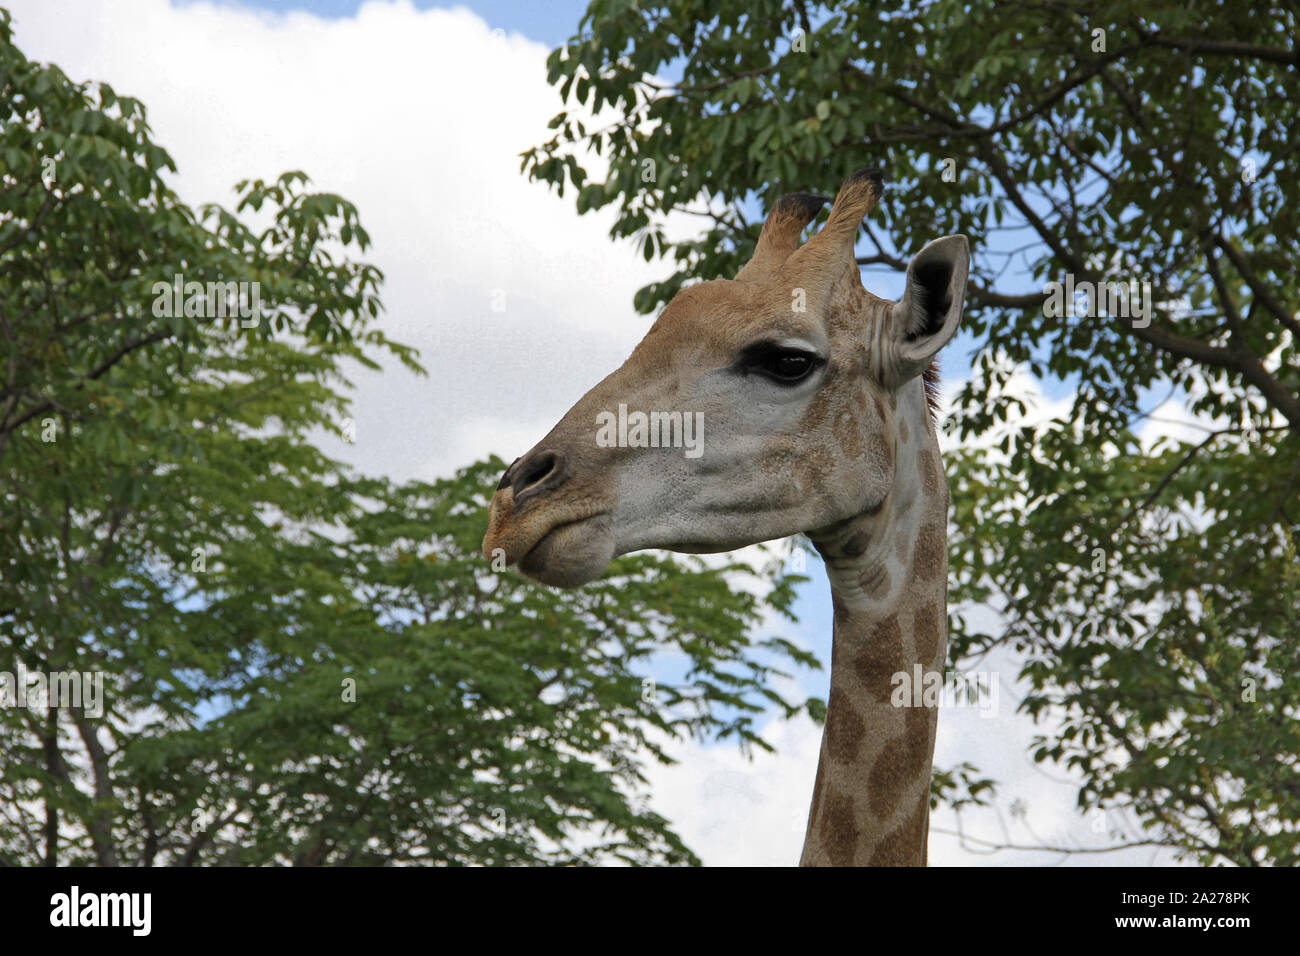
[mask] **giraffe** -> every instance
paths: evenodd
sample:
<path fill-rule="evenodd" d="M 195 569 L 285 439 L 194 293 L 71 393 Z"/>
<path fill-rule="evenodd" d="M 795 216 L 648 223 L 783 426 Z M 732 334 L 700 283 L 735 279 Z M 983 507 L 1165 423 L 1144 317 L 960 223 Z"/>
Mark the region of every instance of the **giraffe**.
<path fill-rule="evenodd" d="M 483 554 L 504 558 L 535 581 L 573 588 L 597 577 L 615 556 L 650 547 L 690 553 L 720 552 L 803 532 L 825 560 L 834 609 L 830 692 L 800 865 L 926 865 L 930 782 L 938 710 L 899 690 L 921 676 L 942 675 L 946 654 L 946 529 L 949 495 L 935 431 L 936 354 L 952 337 L 960 321 L 969 261 L 967 237 L 955 234 L 929 242 L 910 260 L 900 301 L 880 299 L 863 288 L 853 249 L 857 231 L 884 191 L 882 171 L 866 168 L 844 180 L 823 227 L 800 247 L 798 239 L 828 200 L 806 193 L 783 196 L 767 216 L 752 258 L 733 279 L 687 285 L 670 301 L 625 363 L 585 394 L 541 442 L 507 468 L 491 502 Z M 657 440 L 596 441 L 597 425 L 625 407 L 659 412 Z M 673 411 L 698 417 L 702 450 L 694 457 L 673 445 Z"/>

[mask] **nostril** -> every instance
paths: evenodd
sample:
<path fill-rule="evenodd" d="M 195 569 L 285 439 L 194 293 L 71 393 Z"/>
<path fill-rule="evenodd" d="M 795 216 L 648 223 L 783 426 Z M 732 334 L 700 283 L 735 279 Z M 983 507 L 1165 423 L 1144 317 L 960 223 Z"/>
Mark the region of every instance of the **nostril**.
<path fill-rule="evenodd" d="M 557 458 L 549 453 L 543 455 L 525 469 L 521 476 L 521 486 L 526 488 L 540 481 L 550 474 L 554 467 Z"/>
<path fill-rule="evenodd" d="M 516 496 L 528 489 L 533 487 L 554 476 L 557 471 L 561 459 L 559 455 L 553 452 L 545 452 L 540 454 L 534 459 L 523 462 L 518 474 L 512 484 Z"/>

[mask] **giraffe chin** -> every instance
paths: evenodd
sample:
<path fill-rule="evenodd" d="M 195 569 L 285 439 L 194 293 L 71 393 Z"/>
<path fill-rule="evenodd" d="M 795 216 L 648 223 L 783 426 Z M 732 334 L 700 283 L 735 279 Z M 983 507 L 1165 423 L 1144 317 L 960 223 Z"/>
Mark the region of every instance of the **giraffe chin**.
<path fill-rule="evenodd" d="M 560 588 L 575 588 L 598 578 L 615 556 L 615 543 L 610 515 L 603 514 L 554 527 L 518 561 L 519 570 L 526 576 L 541 583 Z"/>

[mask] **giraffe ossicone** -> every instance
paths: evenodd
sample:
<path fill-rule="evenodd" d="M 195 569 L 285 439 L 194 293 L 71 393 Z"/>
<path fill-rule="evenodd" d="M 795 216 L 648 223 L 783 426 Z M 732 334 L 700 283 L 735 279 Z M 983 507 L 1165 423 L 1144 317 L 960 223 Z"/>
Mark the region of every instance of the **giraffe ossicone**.
<path fill-rule="evenodd" d="M 529 577 L 554 586 L 575 587 L 597 578 L 615 556 L 651 547 L 698 554 L 725 551 L 802 532 L 809 536 L 824 559 L 835 605 L 831 689 L 801 863 L 805 865 L 919 865 L 926 861 L 931 767 L 938 710 L 933 706 L 895 706 L 891 699 L 896 674 L 912 675 L 915 665 L 942 674 L 946 655 L 946 533 L 948 494 L 932 413 L 935 356 L 952 339 L 960 320 L 969 263 L 968 240 L 959 234 L 930 241 L 908 263 L 904 295 L 895 303 L 865 290 L 853 252 L 858 229 L 884 191 L 879 170 L 861 170 L 843 182 L 823 227 L 801 246 L 798 239 L 827 200 L 807 193 L 782 197 L 769 212 L 752 258 L 733 280 L 711 280 L 681 289 L 624 364 L 586 393 L 539 444 L 507 468 L 492 502 L 483 553 L 502 555 Z M 672 438 L 673 414 L 699 416 L 703 441 L 695 458 L 664 441 L 596 441 L 598 428 L 623 407 L 643 412 L 655 439 Z"/>

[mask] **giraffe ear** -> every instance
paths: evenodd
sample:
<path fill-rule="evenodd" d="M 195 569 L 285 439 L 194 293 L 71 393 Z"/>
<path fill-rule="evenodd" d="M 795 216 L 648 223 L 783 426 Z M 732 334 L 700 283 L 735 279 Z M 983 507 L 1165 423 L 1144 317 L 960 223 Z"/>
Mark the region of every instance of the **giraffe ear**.
<path fill-rule="evenodd" d="M 953 336 L 960 322 L 969 267 L 969 245 L 965 235 L 954 235 L 931 241 L 908 264 L 904 295 L 892 308 L 892 325 L 898 350 L 900 381 L 904 381 L 923 371 Z"/>

